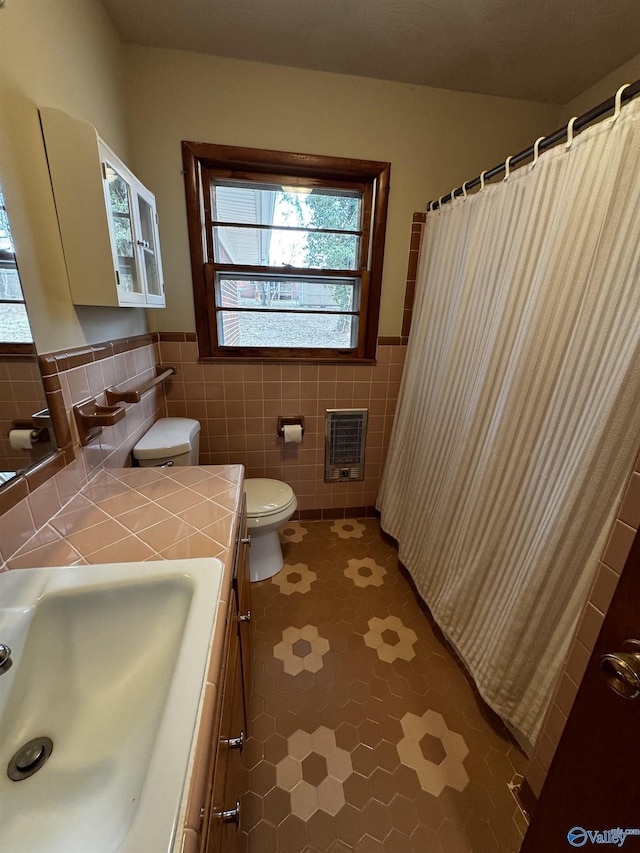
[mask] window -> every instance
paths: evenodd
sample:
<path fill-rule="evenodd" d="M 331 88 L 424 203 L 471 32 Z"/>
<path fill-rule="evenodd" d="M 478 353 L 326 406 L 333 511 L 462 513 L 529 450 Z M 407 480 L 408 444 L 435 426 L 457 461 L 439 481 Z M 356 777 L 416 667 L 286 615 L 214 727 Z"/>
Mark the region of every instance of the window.
<path fill-rule="evenodd" d="M 385 163 L 183 142 L 183 153 L 199 349 L 201 357 L 358 360 L 375 358 L 390 166 Z"/>
<path fill-rule="evenodd" d="M 15 253 L 1 187 L 0 189 L 0 342 L 6 344 L 21 344 L 33 341 L 19 275 L 15 258 Z"/>

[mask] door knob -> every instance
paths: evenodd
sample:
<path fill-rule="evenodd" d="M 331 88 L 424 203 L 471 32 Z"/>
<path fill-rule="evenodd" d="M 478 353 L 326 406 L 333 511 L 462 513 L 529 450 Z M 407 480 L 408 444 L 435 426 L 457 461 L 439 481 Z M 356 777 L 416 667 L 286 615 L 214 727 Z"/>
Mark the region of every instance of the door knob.
<path fill-rule="evenodd" d="M 239 826 L 240 820 L 240 802 L 236 800 L 235 808 L 225 809 L 214 813 L 214 816 L 218 819 L 224 822 L 232 822 Z"/>
<path fill-rule="evenodd" d="M 230 749 L 239 749 L 241 753 L 243 751 L 245 736 L 244 731 L 240 731 L 239 735 L 238 737 L 234 737 L 222 739 L 222 743 Z"/>
<path fill-rule="evenodd" d="M 629 699 L 640 699 L 640 640 L 631 639 L 625 641 L 622 645 L 622 651 L 618 653 L 612 653 L 603 655 L 600 660 L 600 670 L 608 686 L 619 696 Z"/>

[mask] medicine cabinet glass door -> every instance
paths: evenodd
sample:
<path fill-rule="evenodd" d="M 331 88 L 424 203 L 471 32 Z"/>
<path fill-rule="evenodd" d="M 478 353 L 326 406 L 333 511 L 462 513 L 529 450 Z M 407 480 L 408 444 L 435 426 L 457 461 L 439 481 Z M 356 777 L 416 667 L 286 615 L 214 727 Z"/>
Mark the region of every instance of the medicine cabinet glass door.
<path fill-rule="evenodd" d="M 139 223 L 139 231 L 138 248 L 142 259 L 141 268 L 143 269 L 146 283 L 147 299 L 147 304 L 164 304 L 164 297 L 162 271 L 158 243 L 157 216 L 154 197 L 139 183 L 135 188 L 137 199 Z"/>
<path fill-rule="evenodd" d="M 136 256 L 135 229 L 133 218 L 132 185 L 103 150 L 105 194 L 111 234 L 117 283 L 120 292 L 121 300 L 135 304 L 144 302 L 144 290 Z"/>

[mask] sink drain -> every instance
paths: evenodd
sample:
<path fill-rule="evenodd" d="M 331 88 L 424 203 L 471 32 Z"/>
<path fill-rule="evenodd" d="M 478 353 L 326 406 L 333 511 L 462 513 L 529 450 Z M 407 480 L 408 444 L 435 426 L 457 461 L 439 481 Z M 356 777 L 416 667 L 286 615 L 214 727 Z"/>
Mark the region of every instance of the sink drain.
<path fill-rule="evenodd" d="M 29 777 L 35 773 L 42 767 L 49 757 L 53 749 L 53 743 L 51 739 L 43 736 L 31 740 L 22 746 L 14 755 L 10 761 L 7 770 L 7 775 L 14 781 L 19 781 Z"/>

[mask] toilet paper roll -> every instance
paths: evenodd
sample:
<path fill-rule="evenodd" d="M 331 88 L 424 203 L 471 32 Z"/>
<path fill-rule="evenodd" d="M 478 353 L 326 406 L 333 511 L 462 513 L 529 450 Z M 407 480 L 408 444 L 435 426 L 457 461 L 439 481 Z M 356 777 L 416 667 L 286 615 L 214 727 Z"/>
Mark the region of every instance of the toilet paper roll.
<path fill-rule="evenodd" d="M 284 439 L 285 443 L 293 443 L 300 444 L 302 440 L 302 427 L 298 424 L 286 424 L 284 427 Z"/>
<path fill-rule="evenodd" d="M 22 449 L 30 450 L 33 446 L 33 440 L 35 435 L 35 431 L 31 429 L 14 429 L 9 432 L 10 447 L 17 450 Z"/>

